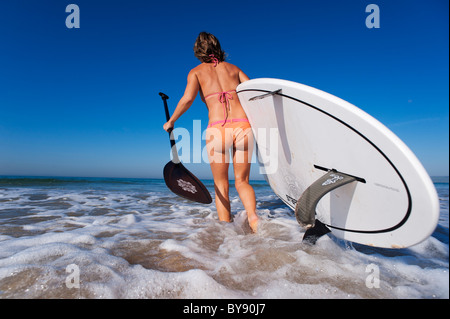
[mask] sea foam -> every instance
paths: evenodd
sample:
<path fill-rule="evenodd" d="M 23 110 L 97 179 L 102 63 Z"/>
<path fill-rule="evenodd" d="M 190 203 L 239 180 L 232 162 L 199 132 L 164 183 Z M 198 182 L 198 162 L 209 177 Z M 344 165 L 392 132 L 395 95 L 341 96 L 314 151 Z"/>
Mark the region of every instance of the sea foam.
<path fill-rule="evenodd" d="M 299 227 L 293 214 L 271 191 L 266 184 L 257 185 L 258 213 L 261 219 L 257 234 L 252 234 L 247 222 L 245 212 L 235 191 L 231 190 L 233 223 L 225 223 L 218 220 L 214 205 L 202 205 L 189 202 L 170 193 L 162 181 L 115 183 L 90 182 L 86 181 L 72 185 L 67 181 L 63 184 L 41 185 L 35 180 L 32 185 L 0 187 L 0 298 L 272 298 L 449 298 L 448 246 L 448 183 L 440 192 L 442 217 L 434 235 L 418 245 L 405 249 L 384 249 L 364 246 L 337 239 L 331 234 L 320 238 L 314 246 L 302 243 L 303 230 Z M 79 280 L 78 289 L 67 284 L 68 280 Z"/>

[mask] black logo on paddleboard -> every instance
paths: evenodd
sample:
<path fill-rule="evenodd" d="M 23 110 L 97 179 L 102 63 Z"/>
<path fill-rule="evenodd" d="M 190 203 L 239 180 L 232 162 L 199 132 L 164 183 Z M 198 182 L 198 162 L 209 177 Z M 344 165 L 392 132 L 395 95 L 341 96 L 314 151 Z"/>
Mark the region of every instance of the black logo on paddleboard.
<path fill-rule="evenodd" d="M 286 194 L 286 199 L 287 197 L 288 202 L 293 203 L 291 204 L 295 205 L 297 204 L 297 200 Z"/>

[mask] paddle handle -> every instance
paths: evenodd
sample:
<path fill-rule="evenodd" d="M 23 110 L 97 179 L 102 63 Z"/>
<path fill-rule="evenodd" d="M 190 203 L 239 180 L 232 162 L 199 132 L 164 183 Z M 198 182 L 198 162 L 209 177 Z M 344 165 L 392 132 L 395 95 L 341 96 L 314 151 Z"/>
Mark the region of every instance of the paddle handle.
<path fill-rule="evenodd" d="M 173 158 L 173 162 L 175 163 L 179 163 L 178 153 L 176 148 L 176 144 L 172 134 L 173 128 L 171 128 L 168 130 L 169 136 Z M 169 98 L 167 95 L 161 92 L 159 94 L 161 97 L 163 101 L 165 110 L 166 120 L 169 121 L 170 119 L 170 115 L 168 107 L 167 101 Z"/>
<path fill-rule="evenodd" d="M 170 120 L 170 116 L 168 108 L 167 101 L 170 98 L 167 95 L 161 92 L 159 94 L 161 97 L 164 103 L 166 118 L 167 122 L 168 121 Z"/>

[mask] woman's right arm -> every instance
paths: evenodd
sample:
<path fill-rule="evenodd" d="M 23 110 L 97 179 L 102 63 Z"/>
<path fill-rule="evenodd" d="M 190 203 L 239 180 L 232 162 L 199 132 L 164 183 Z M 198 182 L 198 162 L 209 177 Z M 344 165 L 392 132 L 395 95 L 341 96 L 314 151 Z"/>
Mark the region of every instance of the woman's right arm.
<path fill-rule="evenodd" d="M 173 127 L 176 120 L 191 106 L 194 101 L 199 90 L 199 85 L 196 73 L 192 70 L 189 74 L 186 88 L 185 92 L 183 96 L 180 100 L 176 108 L 169 121 L 164 124 L 163 128 L 167 131 Z"/>
<path fill-rule="evenodd" d="M 240 83 L 250 80 L 248 76 L 241 70 L 239 68 L 239 79 Z"/>

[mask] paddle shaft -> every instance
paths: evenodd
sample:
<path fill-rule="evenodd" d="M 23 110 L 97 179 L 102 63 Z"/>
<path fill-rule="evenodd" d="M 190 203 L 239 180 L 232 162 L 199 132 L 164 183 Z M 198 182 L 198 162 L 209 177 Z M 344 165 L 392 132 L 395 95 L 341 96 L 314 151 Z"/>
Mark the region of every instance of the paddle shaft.
<path fill-rule="evenodd" d="M 175 141 L 172 133 L 173 129 L 174 128 L 171 128 L 168 130 L 171 147 L 172 152 L 173 156 L 173 160 L 171 160 L 175 163 L 179 163 L 180 161 L 178 157 L 178 154 Z M 170 115 L 167 102 L 167 98 L 168 100 L 170 98 L 165 94 L 161 92 L 159 94 L 161 97 L 163 101 L 165 110 L 166 120 L 169 121 L 170 119 Z"/>

